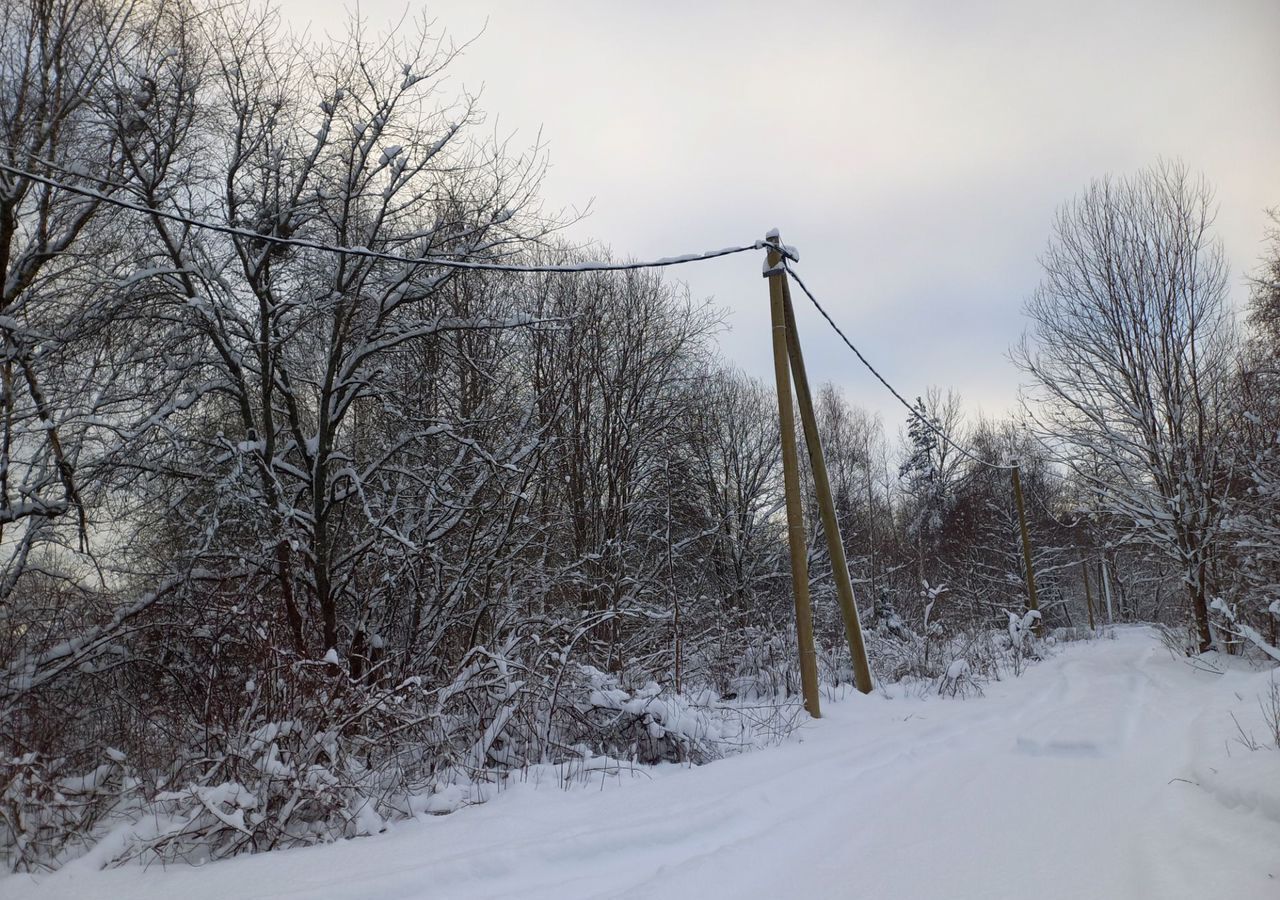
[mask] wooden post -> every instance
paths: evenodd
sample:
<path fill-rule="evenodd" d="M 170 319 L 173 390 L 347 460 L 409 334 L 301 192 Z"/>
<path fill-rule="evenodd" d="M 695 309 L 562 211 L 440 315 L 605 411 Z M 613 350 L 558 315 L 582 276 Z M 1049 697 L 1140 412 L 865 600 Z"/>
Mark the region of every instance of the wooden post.
<path fill-rule="evenodd" d="M 868 428 L 865 443 L 867 504 L 868 516 L 868 534 L 869 582 L 868 597 L 869 609 L 874 618 L 878 598 L 877 589 L 877 567 L 876 544 L 877 537 L 875 525 L 876 520 L 874 506 L 873 483 L 871 472 L 871 436 Z"/>
<path fill-rule="evenodd" d="M 1087 561 L 1082 556 L 1081 561 L 1081 568 L 1087 605 L 1088 621 L 1091 633 L 1095 628 L 1094 605 L 1090 585 Z"/>
<path fill-rule="evenodd" d="M 1106 558 L 1103 556 L 1101 560 L 1101 578 L 1103 583 L 1106 605 L 1108 624 L 1114 624 L 1112 594 Z"/>
<path fill-rule="evenodd" d="M 857 608 L 851 584 L 845 551 L 834 505 L 801 348 L 788 282 L 783 275 L 783 299 L 786 335 L 793 379 L 827 546 L 832 566 L 832 571 L 850 650 L 855 685 L 862 694 L 870 694 L 873 686 Z"/>
<path fill-rule="evenodd" d="M 1020 463 L 1014 459 L 1011 468 L 1011 476 L 1019 523 L 1025 569 L 1026 583 L 1028 594 L 1028 609 L 1038 611 L 1038 598 L 1034 573 L 1031 548 L 1025 514 L 1024 501 L 1020 478 Z M 1041 633 L 1041 623 L 1038 619 L 1034 626 L 1037 634 Z"/>
<path fill-rule="evenodd" d="M 784 308 L 785 273 L 776 272 L 768 276 L 771 308 L 773 355 L 780 421 L 786 513 L 802 687 L 805 707 L 813 718 L 820 718 L 820 708 L 809 589 L 806 548 L 800 490 L 797 449 Z M 781 260 L 779 252 L 769 249 L 767 259 L 769 269 L 776 267 Z M 768 240 L 781 243 L 776 231 L 766 236 Z"/>

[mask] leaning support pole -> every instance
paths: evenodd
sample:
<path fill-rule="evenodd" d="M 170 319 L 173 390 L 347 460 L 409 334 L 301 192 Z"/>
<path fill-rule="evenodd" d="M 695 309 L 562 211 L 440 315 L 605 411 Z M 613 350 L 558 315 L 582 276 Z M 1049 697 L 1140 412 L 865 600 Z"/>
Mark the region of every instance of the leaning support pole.
<path fill-rule="evenodd" d="M 1081 569 L 1087 606 L 1089 627 L 1091 632 L 1095 630 L 1095 620 L 1093 596 L 1091 591 L 1087 561 L 1082 556 L 1081 561 Z"/>
<path fill-rule="evenodd" d="M 805 707 L 813 718 L 820 718 L 819 695 L 807 566 L 806 547 L 800 490 L 797 447 L 788 354 L 787 329 L 784 310 L 785 272 L 779 267 L 782 257 L 777 251 L 769 249 L 767 259 L 767 274 L 770 292 L 773 353 L 779 412 L 784 476 L 785 502 L 802 685 Z M 766 236 L 766 240 L 782 245 L 776 230 Z"/>
<path fill-rule="evenodd" d="M 1020 463 L 1014 459 L 1010 468 L 1019 524 L 1026 577 L 1026 583 L 1028 594 L 1028 609 L 1038 611 L 1038 598 L 1032 559 L 1032 554 L 1025 514 L 1024 501 L 1020 477 Z M 1037 634 L 1041 633 L 1041 623 L 1038 619 L 1034 626 Z"/>
<path fill-rule="evenodd" d="M 783 300 L 787 343 L 796 396 L 802 423 L 835 584 L 850 650 L 855 684 L 860 693 L 869 694 L 873 686 L 857 608 L 851 583 L 845 551 L 832 497 L 826 465 L 801 348 L 788 282 L 783 279 Z"/>

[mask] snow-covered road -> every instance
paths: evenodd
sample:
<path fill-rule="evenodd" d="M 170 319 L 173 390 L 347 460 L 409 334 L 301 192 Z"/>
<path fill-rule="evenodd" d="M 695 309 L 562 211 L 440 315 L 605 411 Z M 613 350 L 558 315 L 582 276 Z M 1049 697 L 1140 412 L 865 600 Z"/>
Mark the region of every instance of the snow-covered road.
<path fill-rule="evenodd" d="M 390 834 L 320 847 L 242 858 L 198 868 L 91 870 L 73 865 L 34 884 L 28 875 L 0 880 L 4 900 L 75 898 L 390 900 L 421 898 L 734 897 L 997 898 L 1280 898 L 1280 751 L 1248 751 L 1237 741 L 1230 711 L 1264 740 L 1257 698 L 1269 675 L 1245 671 L 1204 673 L 1170 657 L 1151 630 L 1128 627 L 1116 639 L 1071 646 L 1017 678 L 988 685 L 983 697 L 964 700 L 858 697 L 827 704 L 826 715 L 784 745 L 690 769 L 670 767 L 601 789 L 518 786 L 489 803 L 448 816 L 398 824 Z"/>

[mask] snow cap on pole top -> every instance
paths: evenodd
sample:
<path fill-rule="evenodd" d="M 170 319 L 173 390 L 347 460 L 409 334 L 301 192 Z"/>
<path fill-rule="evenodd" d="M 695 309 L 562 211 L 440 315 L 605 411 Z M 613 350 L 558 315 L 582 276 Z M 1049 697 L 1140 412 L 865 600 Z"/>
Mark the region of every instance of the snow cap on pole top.
<path fill-rule="evenodd" d="M 760 243 L 762 247 L 778 252 L 782 258 L 776 266 L 770 266 L 766 260 L 762 270 L 762 275 L 766 277 L 776 274 L 780 274 L 784 269 L 784 260 L 799 262 L 799 252 L 794 246 L 781 243 L 780 238 L 780 231 L 775 227 L 766 233 L 765 240 Z"/>

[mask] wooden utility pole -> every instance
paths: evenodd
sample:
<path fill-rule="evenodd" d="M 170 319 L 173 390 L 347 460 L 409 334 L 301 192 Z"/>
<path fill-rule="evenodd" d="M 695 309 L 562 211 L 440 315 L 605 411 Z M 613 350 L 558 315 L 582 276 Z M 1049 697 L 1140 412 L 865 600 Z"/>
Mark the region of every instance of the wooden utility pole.
<path fill-rule="evenodd" d="M 777 268 L 783 257 L 776 250 L 770 249 L 767 256 L 772 328 L 772 340 L 781 434 L 785 498 L 793 592 L 795 605 L 802 688 L 806 710 L 815 718 L 820 718 L 820 707 L 809 588 L 803 516 L 801 505 L 797 447 L 789 363 L 785 302 L 785 273 Z M 777 231 L 767 234 L 766 239 L 781 245 Z"/>
<path fill-rule="evenodd" d="M 1023 493 L 1020 478 L 1020 461 L 1014 460 L 1011 466 L 1011 475 L 1021 536 L 1022 549 L 1025 568 L 1026 585 L 1028 592 L 1028 609 L 1038 611 L 1038 600 L 1028 528 L 1026 522 Z M 1038 619 L 1034 626 L 1037 634 L 1041 633 L 1041 623 Z"/>
<path fill-rule="evenodd" d="M 855 684 L 860 693 L 869 694 L 873 686 L 858 613 L 853 593 L 844 546 L 836 513 L 798 334 L 788 281 L 783 275 L 782 287 L 786 335 L 791 367 L 814 483 L 838 598 L 850 651 Z"/>
<path fill-rule="evenodd" d="M 1090 585 L 1088 567 L 1087 561 L 1082 556 L 1081 561 L 1081 568 L 1086 599 L 1089 627 L 1091 631 L 1095 630 L 1094 605 Z"/>

